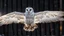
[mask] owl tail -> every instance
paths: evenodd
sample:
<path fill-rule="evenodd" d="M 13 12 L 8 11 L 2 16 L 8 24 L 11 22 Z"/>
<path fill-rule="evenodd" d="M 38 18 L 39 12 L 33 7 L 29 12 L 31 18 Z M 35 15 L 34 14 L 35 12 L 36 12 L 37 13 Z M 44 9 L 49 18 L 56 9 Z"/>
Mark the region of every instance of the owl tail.
<path fill-rule="evenodd" d="M 26 25 L 28 26 L 25 25 L 23 29 L 26 31 L 33 31 L 38 27 L 35 23 L 34 25 Z"/>

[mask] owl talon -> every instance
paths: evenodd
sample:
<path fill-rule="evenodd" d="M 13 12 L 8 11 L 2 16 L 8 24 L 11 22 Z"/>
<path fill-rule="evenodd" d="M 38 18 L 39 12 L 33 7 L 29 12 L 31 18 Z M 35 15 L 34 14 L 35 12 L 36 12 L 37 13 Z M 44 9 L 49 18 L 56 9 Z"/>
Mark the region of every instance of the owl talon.
<path fill-rule="evenodd" d="M 37 25 L 29 25 L 31 26 L 27 25 L 29 26 L 24 26 L 23 30 L 24 29 L 26 31 L 34 31 L 37 27 Z"/>

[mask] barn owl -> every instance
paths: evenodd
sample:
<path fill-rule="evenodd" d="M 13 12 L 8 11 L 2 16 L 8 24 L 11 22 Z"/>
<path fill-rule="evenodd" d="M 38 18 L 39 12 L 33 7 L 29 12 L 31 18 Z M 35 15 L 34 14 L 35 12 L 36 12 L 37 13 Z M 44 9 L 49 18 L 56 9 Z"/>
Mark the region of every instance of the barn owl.
<path fill-rule="evenodd" d="M 64 21 L 64 18 L 61 16 L 64 16 L 64 12 L 60 11 L 42 11 L 35 13 L 33 8 L 32 7 L 28 7 L 25 9 L 25 13 L 19 12 L 15 12 L 17 11 L 13 12 L 0 16 L 0 26 L 9 24 L 14 23 L 23 23 L 24 25 L 23 29 L 26 31 L 34 31 L 37 27 L 38 29 L 38 25 L 36 24 L 41 23 L 47 23 L 59 21 Z"/>

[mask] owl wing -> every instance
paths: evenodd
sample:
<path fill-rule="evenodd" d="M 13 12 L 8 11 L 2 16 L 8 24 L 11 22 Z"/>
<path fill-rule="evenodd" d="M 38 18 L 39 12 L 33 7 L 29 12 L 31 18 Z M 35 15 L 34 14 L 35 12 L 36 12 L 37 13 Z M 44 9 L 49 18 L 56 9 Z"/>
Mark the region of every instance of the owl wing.
<path fill-rule="evenodd" d="M 35 13 L 35 18 L 34 23 L 46 23 L 59 21 L 63 21 L 64 19 L 64 18 L 61 17 L 64 16 L 64 12 L 60 11 L 44 11 L 42 12 Z"/>
<path fill-rule="evenodd" d="M 18 12 L 13 12 L 0 16 L 0 26 L 6 24 L 17 23 L 24 23 L 24 16 L 25 18 L 24 13 Z"/>

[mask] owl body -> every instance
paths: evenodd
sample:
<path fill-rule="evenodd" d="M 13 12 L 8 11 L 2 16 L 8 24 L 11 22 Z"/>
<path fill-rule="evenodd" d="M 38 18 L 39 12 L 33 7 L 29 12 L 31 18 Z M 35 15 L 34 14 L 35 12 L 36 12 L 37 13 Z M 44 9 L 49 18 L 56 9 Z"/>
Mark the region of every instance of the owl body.
<path fill-rule="evenodd" d="M 25 14 L 26 17 L 25 18 L 25 23 L 24 30 L 26 31 L 30 30 L 28 31 L 34 31 L 36 26 L 35 27 L 34 20 L 34 13 L 30 14 L 32 13 Z"/>
<path fill-rule="evenodd" d="M 25 23 L 24 30 L 28 31 L 28 30 L 30 31 L 34 31 L 36 27 L 35 22 L 34 24 L 34 20 L 35 14 L 34 16 L 34 11 L 30 11 L 30 9 L 33 9 L 29 7 L 29 10 L 27 7 L 25 14 Z M 28 10 L 28 11 L 27 12 L 27 10 Z"/>
<path fill-rule="evenodd" d="M 33 9 L 29 7 L 27 9 L 26 7 L 25 14 L 25 23 L 30 25 L 33 24 L 34 24 L 34 11 L 30 11 Z"/>
<path fill-rule="evenodd" d="M 34 15 L 30 14 L 26 14 L 26 24 L 34 24 Z"/>

